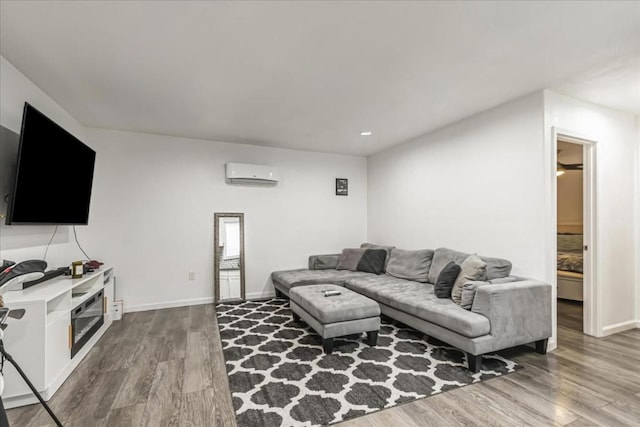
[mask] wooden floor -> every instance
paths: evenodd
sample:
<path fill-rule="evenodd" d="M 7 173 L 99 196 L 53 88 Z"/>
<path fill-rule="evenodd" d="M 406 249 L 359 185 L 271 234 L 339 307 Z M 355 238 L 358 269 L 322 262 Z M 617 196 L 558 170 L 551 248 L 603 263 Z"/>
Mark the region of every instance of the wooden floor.
<path fill-rule="evenodd" d="M 558 326 L 573 330 L 581 333 L 584 329 L 583 320 L 583 303 L 578 301 L 574 301 L 561 299 L 557 299 L 557 304 Z"/>
<path fill-rule="evenodd" d="M 125 314 L 124 318 L 112 326 L 51 400 L 50 404 L 66 426 L 234 426 L 235 422 L 213 305 L 196 306 Z M 500 353 L 516 360 L 526 368 L 519 372 L 409 403 L 340 424 L 341 427 L 500 425 L 638 426 L 640 418 L 640 328 L 601 339 L 591 338 L 566 325 L 576 320 L 561 318 L 559 322 L 559 349 L 543 357 L 523 346 Z M 37 404 L 7 411 L 12 427 L 54 425 Z"/>

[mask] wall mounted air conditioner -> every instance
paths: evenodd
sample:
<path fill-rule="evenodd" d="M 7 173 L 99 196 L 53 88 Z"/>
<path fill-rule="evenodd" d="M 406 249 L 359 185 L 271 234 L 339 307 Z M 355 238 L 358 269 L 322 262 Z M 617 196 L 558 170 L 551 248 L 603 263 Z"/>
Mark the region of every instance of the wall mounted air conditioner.
<path fill-rule="evenodd" d="M 265 184 L 276 184 L 279 180 L 279 174 L 277 169 L 271 166 L 236 163 L 226 163 L 226 178 L 228 183 L 242 183 Z"/>

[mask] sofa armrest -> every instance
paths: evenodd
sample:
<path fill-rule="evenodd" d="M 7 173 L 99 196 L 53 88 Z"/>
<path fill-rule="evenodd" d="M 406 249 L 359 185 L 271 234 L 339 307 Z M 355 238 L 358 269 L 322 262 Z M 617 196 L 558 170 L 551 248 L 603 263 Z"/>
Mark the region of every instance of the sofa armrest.
<path fill-rule="evenodd" d="M 331 254 L 327 255 L 311 255 L 309 258 L 309 270 L 317 270 L 334 269 L 337 267 L 340 254 Z"/>
<path fill-rule="evenodd" d="M 490 322 L 490 334 L 495 338 L 494 350 L 502 349 L 545 339 L 552 335 L 551 299 L 552 285 L 531 279 L 515 282 L 478 287 L 471 310 L 488 318 Z"/>

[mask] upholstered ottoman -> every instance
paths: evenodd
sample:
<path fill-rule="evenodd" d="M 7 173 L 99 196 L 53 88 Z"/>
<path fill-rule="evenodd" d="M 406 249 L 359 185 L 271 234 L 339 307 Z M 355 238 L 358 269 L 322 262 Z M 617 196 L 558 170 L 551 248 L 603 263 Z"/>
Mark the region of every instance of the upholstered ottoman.
<path fill-rule="evenodd" d="M 323 346 L 325 353 L 330 354 L 333 349 L 333 338 L 342 336 L 367 332 L 367 343 L 372 346 L 377 344 L 377 337 L 380 325 L 380 307 L 376 302 L 364 296 L 337 285 L 329 284 L 300 286 L 293 288 L 289 291 L 290 305 L 294 320 L 298 321 L 301 318 L 323 338 Z M 324 296 L 327 291 L 340 292 L 339 295 Z"/>

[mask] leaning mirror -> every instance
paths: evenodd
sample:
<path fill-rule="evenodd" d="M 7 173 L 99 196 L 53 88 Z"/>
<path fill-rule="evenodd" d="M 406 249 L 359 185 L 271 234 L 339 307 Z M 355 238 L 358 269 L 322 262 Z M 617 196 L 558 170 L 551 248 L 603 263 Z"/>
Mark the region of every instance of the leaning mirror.
<path fill-rule="evenodd" d="M 243 213 L 215 213 L 214 234 L 214 301 L 245 301 L 244 251 L 244 222 Z"/>

